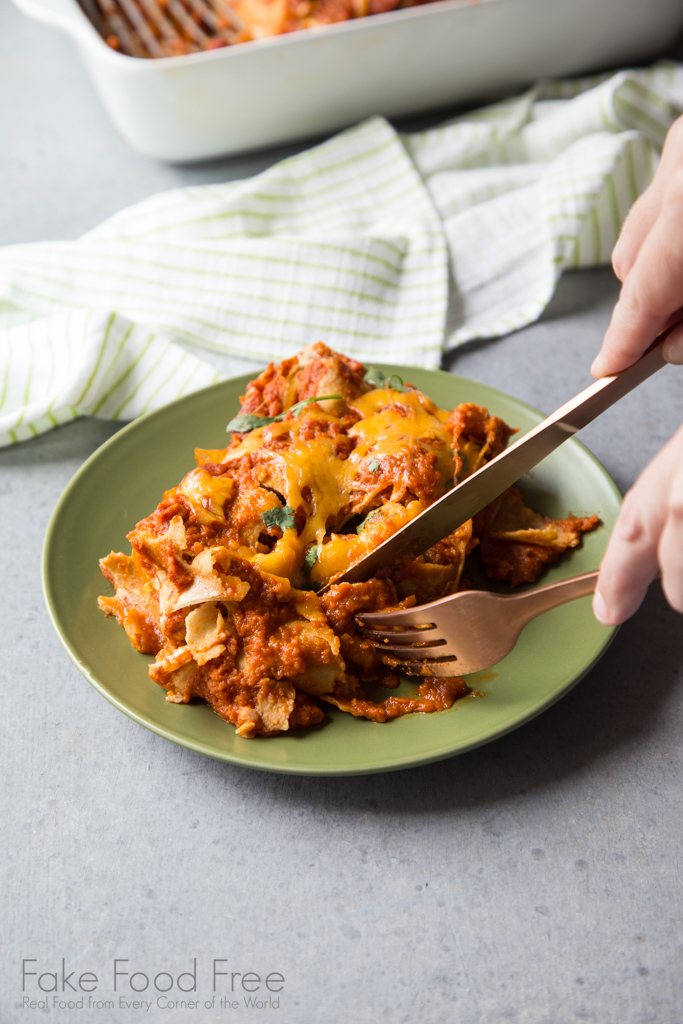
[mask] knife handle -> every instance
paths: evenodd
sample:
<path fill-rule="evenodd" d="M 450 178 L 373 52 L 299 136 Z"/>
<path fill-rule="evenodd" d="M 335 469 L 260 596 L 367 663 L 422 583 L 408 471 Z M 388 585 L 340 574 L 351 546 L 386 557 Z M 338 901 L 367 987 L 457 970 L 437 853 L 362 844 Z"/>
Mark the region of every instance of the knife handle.
<path fill-rule="evenodd" d="M 663 337 L 635 363 L 620 373 L 601 378 L 563 405 L 540 424 L 528 432 L 497 458 L 501 460 L 505 458 L 516 464 L 517 479 L 548 455 L 566 439 L 587 425 L 615 403 L 666 364 L 662 351 Z M 497 459 L 493 459 L 485 468 L 494 465 Z"/>
<path fill-rule="evenodd" d="M 662 351 L 664 335 L 637 362 L 619 373 L 599 379 L 561 407 L 553 414 L 522 438 L 518 444 L 548 429 L 553 422 L 568 435 L 581 429 L 666 364 Z"/>

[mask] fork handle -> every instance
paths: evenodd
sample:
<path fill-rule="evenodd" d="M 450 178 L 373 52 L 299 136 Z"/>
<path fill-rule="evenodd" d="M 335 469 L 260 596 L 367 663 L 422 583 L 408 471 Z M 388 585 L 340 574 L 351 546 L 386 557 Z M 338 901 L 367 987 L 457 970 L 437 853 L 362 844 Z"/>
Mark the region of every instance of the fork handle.
<path fill-rule="evenodd" d="M 509 610 L 521 628 L 534 618 L 546 611 L 578 598 L 593 594 L 596 588 L 599 571 L 597 570 L 571 578 L 559 581 L 531 591 L 508 597 L 505 603 L 509 602 Z"/>

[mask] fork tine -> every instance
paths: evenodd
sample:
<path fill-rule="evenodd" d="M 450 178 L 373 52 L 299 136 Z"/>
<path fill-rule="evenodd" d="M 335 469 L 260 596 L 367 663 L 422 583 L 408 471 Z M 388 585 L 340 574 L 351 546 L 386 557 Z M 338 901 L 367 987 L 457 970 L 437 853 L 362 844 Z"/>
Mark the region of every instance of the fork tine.
<path fill-rule="evenodd" d="M 388 627 L 402 627 L 418 631 L 435 629 L 437 625 L 433 622 L 414 623 L 412 620 L 419 609 L 410 609 L 389 610 L 381 612 L 360 614 L 355 617 L 356 623 L 362 628 L 377 626 L 382 629 Z"/>
<path fill-rule="evenodd" d="M 364 631 L 361 635 L 373 645 L 378 651 L 429 650 L 433 648 L 442 647 L 446 645 L 447 641 L 441 638 L 436 638 L 431 641 L 415 642 L 410 639 L 404 643 L 399 639 L 389 638 L 379 639 L 375 638 L 369 633 Z"/>
<path fill-rule="evenodd" d="M 447 657 L 412 661 L 388 656 L 383 662 L 389 666 L 408 676 L 427 676 L 446 677 L 463 676 L 477 669 L 463 664 L 454 658 Z"/>
<path fill-rule="evenodd" d="M 389 645 L 372 643 L 376 650 L 381 654 L 393 655 L 402 659 L 411 660 L 428 661 L 432 654 L 446 646 L 446 641 L 441 640 L 437 644 L 421 646 L 415 645 Z M 454 655 L 446 655 L 445 657 L 439 658 L 436 660 L 457 660 Z"/>
<path fill-rule="evenodd" d="M 372 629 L 361 626 L 362 634 L 364 638 L 375 641 L 383 641 L 400 643 L 404 641 L 418 643 L 422 641 L 423 634 L 430 632 L 430 629 L 422 630 L 380 630 Z M 428 636 L 424 642 L 429 643 L 430 639 Z"/>
<path fill-rule="evenodd" d="M 363 638 L 368 640 L 378 651 L 387 651 L 398 652 L 414 650 L 421 651 L 429 651 L 434 648 L 446 647 L 447 641 L 442 638 L 436 638 L 431 641 L 417 642 L 413 642 L 409 641 L 404 643 L 387 639 L 379 640 L 374 639 L 366 633 L 362 633 Z"/>

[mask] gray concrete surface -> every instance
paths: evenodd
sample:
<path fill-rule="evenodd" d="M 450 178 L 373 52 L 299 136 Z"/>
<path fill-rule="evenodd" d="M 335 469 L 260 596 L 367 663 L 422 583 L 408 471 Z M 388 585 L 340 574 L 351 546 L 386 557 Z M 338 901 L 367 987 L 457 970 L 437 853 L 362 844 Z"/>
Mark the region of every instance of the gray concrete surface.
<path fill-rule="evenodd" d="M 669 609 L 656 585 L 596 668 L 561 702 L 521 730 L 467 755 L 417 770 L 364 778 L 314 780 L 263 774 L 210 761 L 166 742 L 121 715 L 88 686 L 68 660 L 51 629 L 40 595 L 39 560 L 45 526 L 56 499 L 78 466 L 116 428 L 84 420 L 0 454 L 0 506 L 3 526 L 2 649 L 2 870 L 0 1023 L 52 1020 L 69 1024 L 156 1022 L 279 1021 L 283 1024 L 504 1024 L 678 1024 L 683 1019 L 682 620 Z M 190 168 L 160 167 L 127 150 L 105 118 L 68 41 L 24 19 L 4 0 L 0 5 L 0 243 L 75 236 L 122 206 L 162 188 L 251 174 L 280 155 L 275 153 Z M 548 411 L 584 384 L 617 291 L 609 270 L 567 275 L 543 321 L 509 338 L 462 350 L 448 361 L 449 369 L 504 389 Z M 586 431 L 584 439 L 625 489 L 681 420 L 682 374 L 668 368 Z M 114 959 L 121 970 L 177 974 L 197 968 L 196 1009 L 134 1008 L 127 983 L 113 995 Z M 285 976 L 278 1005 L 261 1009 L 220 1005 L 209 1008 L 213 959 L 221 970 Z M 58 999 L 78 999 L 61 980 L 94 971 L 100 982 L 89 998 L 115 1001 L 114 1008 L 57 1008 L 22 1007 L 22 959 L 28 970 L 57 973 Z M 36 997 L 36 976 L 28 976 L 27 994 Z"/>

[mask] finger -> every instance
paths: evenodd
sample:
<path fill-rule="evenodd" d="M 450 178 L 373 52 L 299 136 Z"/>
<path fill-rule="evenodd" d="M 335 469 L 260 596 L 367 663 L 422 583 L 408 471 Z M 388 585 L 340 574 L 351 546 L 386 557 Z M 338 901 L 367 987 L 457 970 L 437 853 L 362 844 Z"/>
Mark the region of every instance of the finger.
<path fill-rule="evenodd" d="M 665 359 L 670 363 L 678 365 L 683 364 L 683 324 L 681 324 L 670 333 L 663 345 L 662 350 Z"/>
<path fill-rule="evenodd" d="M 625 220 L 612 254 L 612 266 L 619 281 L 624 282 L 635 262 L 640 249 L 660 213 L 663 183 L 656 177 L 653 182 L 632 207 Z"/>
<path fill-rule="evenodd" d="M 635 264 L 625 280 L 600 352 L 592 367 L 593 375 L 600 376 L 620 371 L 633 363 L 665 327 L 671 316 L 683 303 L 683 232 L 679 229 L 683 221 L 683 168 L 678 168 L 671 177 L 667 187 L 665 199 L 666 215 L 659 218 L 640 248 Z"/>
<path fill-rule="evenodd" d="M 618 364 L 622 370 L 636 361 L 644 352 L 651 343 L 650 338 L 654 341 L 658 336 L 673 327 L 663 344 L 662 351 L 665 360 L 672 364 L 679 365 L 683 364 L 683 308 L 679 307 L 665 319 L 661 316 L 655 316 L 651 318 L 649 327 L 638 340 L 628 351 L 623 347 L 624 356 L 622 361 L 625 365 Z M 623 324 L 632 325 L 632 320 L 627 320 L 628 312 L 623 306 L 613 311 L 611 328 L 623 337 L 626 329 Z M 591 371 L 595 377 L 599 377 L 619 371 L 613 368 L 614 364 L 606 363 L 607 368 L 603 371 L 603 351 L 592 363 Z M 641 326 L 645 322 L 641 319 Z"/>
<path fill-rule="evenodd" d="M 669 318 L 665 312 L 649 312 L 635 307 L 632 297 L 624 295 L 624 287 L 612 314 L 610 324 L 604 338 L 600 352 L 591 365 L 591 373 L 597 378 L 619 372 L 636 362 L 658 335 L 664 330 Z M 631 276 L 637 271 L 633 270 Z"/>
<path fill-rule="evenodd" d="M 681 457 L 671 485 L 668 515 L 659 545 L 658 558 L 662 574 L 662 587 L 669 604 L 676 610 L 683 613 L 683 451 L 681 451 Z"/>
<path fill-rule="evenodd" d="M 658 537 L 647 529 L 637 505 L 639 495 L 633 490 L 627 495 L 603 559 L 593 604 L 594 612 L 599 621 L 606 625 L 617 625 L 629 618 L 640 606 L 650 584 L 658 573 Z"/>
<path fill-rule="evenodd" d="M 672 481 L 681 475 L 683 458 L 683 428 L 681 428 L 644 471 L 626 496 L 601 565 L 594 603 L 594 611 L 598 620 L 608 625 L 618 624 L 629 618 L 641 604 L 648 587 L 659 571 L 659 547 L 669 515 L 670 493 Z"/>
<path fill-rule="evenodd" d="M 612 255 L 612 263 L 616 276 L 623 282 L 633 267 L 641 247 L 661 212 L 663 196 L 671 176 L 679 165 L 683 155 L 683 117 L 679 117 L 668 131 L 659 165 L 650 185 L 632 207 L 626 218 Z"/>

